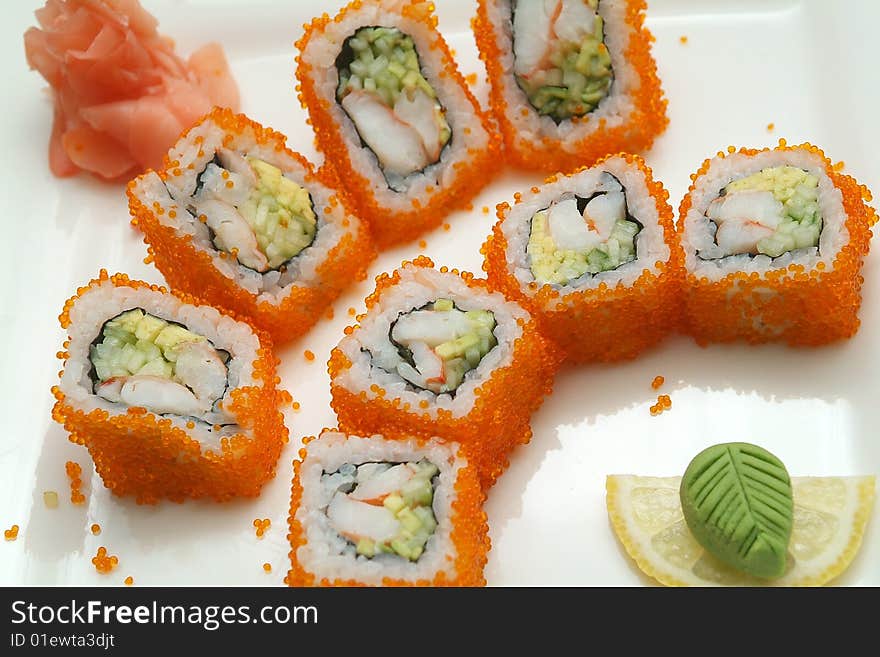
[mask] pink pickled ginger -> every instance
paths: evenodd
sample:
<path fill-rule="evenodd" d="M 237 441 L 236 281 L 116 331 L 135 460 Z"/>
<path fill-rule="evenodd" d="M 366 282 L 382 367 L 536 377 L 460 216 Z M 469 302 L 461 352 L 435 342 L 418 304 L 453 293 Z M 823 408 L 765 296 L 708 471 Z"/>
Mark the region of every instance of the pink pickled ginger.
<path fill-rule="evenodd" d="M 157 20 L 142 8 L 138 0 L 50 0 L 35 13 L 41 28 L 31 27 L 24 35 L 26 57 L 31 68 L 39 71 L 51 86 L 54 100 L 54 122 L 49 145 L 49 166 L 55 176 L 70 176 L 82 170 L 110 180 L 129 178 L 147 168 L 160 168 L 163 156 L 184 130 L 217 105 L 238 110 L 239 94 L 221 46 L 212 43 L 200 48 L 185 62 L 174 53 L 173 42 L 157 32 Z"/>

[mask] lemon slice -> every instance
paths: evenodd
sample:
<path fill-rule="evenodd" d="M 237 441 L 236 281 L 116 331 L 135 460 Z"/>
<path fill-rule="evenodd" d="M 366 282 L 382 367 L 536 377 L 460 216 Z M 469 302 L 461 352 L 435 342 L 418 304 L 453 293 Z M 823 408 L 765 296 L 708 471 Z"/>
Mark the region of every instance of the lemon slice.
<path fill-rule="evenodd" d="M 606 479 L 606 503 L 612 526 L 627 552 L 645 573 L 667 586 L 769 586 L 820 586 L 840 575 L 849 565 L 858 551 L 874 503 L 875 477 L 793 477 L 794 520 L 785 575 L 775 581 L 761 580 L 733 569 L 706 552 L 693 537 L 684 520 L 679 499 L 680 477 L 660 478 L 613 474 Z"/>

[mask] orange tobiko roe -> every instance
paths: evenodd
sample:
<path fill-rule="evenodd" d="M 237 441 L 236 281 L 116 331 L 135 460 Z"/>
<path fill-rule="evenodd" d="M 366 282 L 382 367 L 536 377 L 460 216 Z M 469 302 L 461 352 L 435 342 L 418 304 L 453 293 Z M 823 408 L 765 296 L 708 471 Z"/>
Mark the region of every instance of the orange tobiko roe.
<path fill-rule="evenodd" d="M 483 572 L 491 545 L 488 530 L 487 516 L 483 510 L 483 505 L 486 499 L 475 467 L 470 463 L 458 471 L 454 486 L 456 497 L 452 507 L 450 540 L 455 549 L 455 567 L 456 577 L 451 579 L 443 572 L 437 573 L 432 579 L 410 580 L 384 578 L 382 586 L 485 586 L 486 582 Z M 293 462 L 294 477 L 292 483 L 289 519 L 289 532 L 291 568 L 284 581 L 291 587 L 314 586 L 367 586 L 356 580 L 347 580 L 322 578 L 318 580 L 314 573 L 308 571 L 298 562 L 297 549 L 308 541 L 301 523 L 295 517 L 301 502 L 303 490 L 300 480 L 301 463 L 308 457 L 305 446 L 299 452 L 299 459 Z M 303 438 L 303 446 L 316 439 L 314 435 Z M 416 439 L 420 444 L 425 439 Z"/>
<path fill-rule="evenodd" d="M 91 560 L 97 571 L 102 574 L 107 574 L 114 570 L 118 564 L 118 557 L 114 555 L 109 555 L 106 547 L 100 546 L 97 551 L 96 556 Z"/>
<path fill-rule="evenodd" d="M 808 150 L 822 159 L 826 174 L 841 194 L 849 239 L 838 252 L 830 268 L 820 261 L 812 271 L 806 271 L 803 265 L 794 264 L 760 273 L 734 272 L 715 282 L 687 271 L 684 293 L 684 329 L 700 344 L 741 340 L 751 343 L 781 341 L 796 346 L 816 346 L 853 336 L 859 328 L 858 313 L 861 301 L 861 269 L 872 235 L 871 227 L 878 221 L 877 212 L 867 204 L 872 198 L 868 189 L 849 176 L 839 173 L 821 149 L 808 143 L 792 147 L 782 138 L 774 151 Z M 680 206 L 678 228 L 679 234 L 684 234 L 686 217 L 692 206 L 692 194 L 709 170 L 712 160 L 707 159 L 699 170 L 691 176 L 692 183 Z M 738 149 L 730 145 L 727 154 L 739 153 L 752 156 L 772 149 Z M 727 153 L 722 151 L 716 155 L 723 159 Z"/>
<path fill-rule="evenodd" d="M 512 207 L 505 202 L 497 206 L 498 222 L 481 250 L 484 255 L 483 269 L 487 272 L 489 283 L 509 297 L 515 298 L 538 318 L 542 329 L 556 344 L 566 361 L 576 363 L 599 361 L 610 362 L 632 358 L 678 329 L 680 314 L 680 291 L 683 257 L 673 220 L 673 211 L 668 202 L 668 192 L 659 181 L 654 180 L 650 169 L 639 156 L 622 154 L 616 155 L 642 171 L 649 193 L 653 197 L 666 243 L 670 251 L 669 260 L 655 263 L 658 273 L 646 269 L 632 285 L 609 286 L 603 283 L 594 289 L 586 289 L 563 293 L 552 285 L 533 282 L 525 290 L 515 276 L 507 259 L 507 241 L 502 231 L 502 226 Z M 546 185 L 558 182 L 561 173 L 545 179 Z M 524 194 L 516 193 L 515 204 L 523 202 Z M 543 191 L 536 187 L 528 192 L 534 195 Z M 573 176 L 589 167 L 583 167 L 568 175 Z M 603 160 L 593 166 L 600 167 Z"/>
<path fill-rule="evenodd" d="M 210 304 L 249 318 L 254 325 L 270 334 L 275 343 L 283 343 L 299 337 L 310 329 L 329 305 L 352 283 L 366 278 L 366 269 L 376 256 L 366 229 L 346 233 L 326 255 L 316 270 L 321 282 L 307 286 L 295 284 L 279 303 L 271 303 L 246 289 L 216 267 L 208 253 L 194 244 L 190 235 L 180 234 L 172 227 L 162 223 L 156 215 L 165 210 L 155 202 L 153 208 L 144 203 L 135 191 L 139 178 L 129 182 L 127 191 L 132 223 L 144 233 L 144 241 L 148 246 L 147 260 L 155 264 L 173 289 L 183 291 Z M 331 189 L 338 187 L 332 173 L 325 169 L 317 172 L 305 158 L 287 148 L 284 135 L 227 109 L 216 108 L 180 136 L 184 140 L 190 131 L 208 121 L 213 121 L 229 135 L 252 130 L 258 143 L 282 151 L 295 160 L 307 171 L 305 182 L 315 181 Z M 166 155 L 164 169 L 157 174 L 163 179 L 184 174 Z M 345 208 L 341 199 L 331 196 L 330 205 Z M 342 226 L 347 226 L 350 219 L 343 219 Z"/>
<path fill-rule="evenodd" d="M 78 463 L 71 461 L 67 461 L 65 465 L 66 472 L 70 481 L 70 488 L 71 492 L 70 499 L 73 504 L 83 504 L 85 501 L 85 496 L 81 493 L 82 481 L 81 477 L 82 469 Z"/>
<path fill-rule="evenodd" d="M 113 415 L 99 408 L 87 413 L 69 403 L 58 385 L 51 390 L 56 400 L 51 416 L 70 433 L 70 440 L 87 448 L 106 487 L 119 496 L 135 496 L 137 503 L 156 504 L 161 498 L 181 502 L 186 498 L 212 498 L 220 502 L 237 496 L 257 497 L 264 483 L 274 477 L 276 464 L 288 435 L 280 409 L 283 391 L 277 388 L 276 360 L 268 336 L 254 328 L 260 342 L 257 359 L 253 362 L 253 377 L 263 383 L 233 390 L 227 410 L 237 418 L 240 426 L 251 431 L 252 439 L 240 434 L 223 439 L 220 452 L 201 450 L 199 442 L 167 419 L 139 407 L 129 407 L 125 414 Z M 64 329 L 71 325 L 70 312 L 79 297 L 108 280 L 117 287 L 146 288 L 164 294 L 172 294 L 186 304 L 198 305 L 197 301 L 183 293 L 169 292 L 163 287 L 131 280 L 124 274 L 109 276 L 103 269 L 99 276 L 68 300 L 59 319 Z M 68 352 L 59 352 L 66 364 Z"/>
<path fill-rule="evenodd" d="M 376 199 L 371 180 L 363 175 L 349 157 L 343 129 L 333 118 L 331 101 L 322 96 L 319 90 L 318 74 L 302 55 L 311 40 L 322 38 L 328 24 L 341 22 L 371 3 L 354 0 L 332 18 L 326 12 L 305 26 L 305 34 L 295 43 L 300 52 L 297 58 L 298 98 L 303 108 L 307 110 L 315 133 L 316 143 L 344 186 L 339 187 L 351 200 L 362 218 L 369 223 L 375 243 L 381 249 L 412 240 L 421 234 L 440 225 L 444 217 L 454 208 L 467 208 L 469 203 L 499 169 L 498 161 L 501 144 L 490 118 L 480 107 L 456 65 L 449 47 L 437 29 L 438 20 L 434 13 L 434 3 L 420 0 L 383 3 L 383 10 L 420 23 L 433 33 L 434 39 L 430 47 L 442 63 L 441 77 L 455 81 L 490 138 L 488 148 L 482 149 L 468 148 L 469 159 L 453 163 L 454 175 L 444 174 L 444 183 L 421 199 L 412 199 L 410 211 L 394 211 L 380 204 Z M 466 141 L 469 128 L 463 130 Z"/>
<path fill-rule="evenodd" d="M 361 435 L 380 433 L 391 439 L 403 439 L 415 436 L 427 438 L 436 436 L 461 443 L 468 458 L 476 467 L 485 490 L 491 487 L 509 464 L 509 454 L 519 444 L 527 444 L 531 438 L 530 417 L 541 405 L 545 396 L 550 394 L 560 359 L 556 351 L 538 331 L 536 320 L 531 319 L 521 323 L 522 334 L 512 345 L 513 354 L 509 365 L 496 368 L 475 391 L 475 402 L 467 415 L 455 417 L 450 410 L 438 409 L 432 416 L 428 401 L 422 400 L 417 408 L 403 403 L 399 397 L 391 397 L 379 384 L 372 384 L 369 396 L 366 391 L 353 391 L 338 385 L 337 380 L 341 373 L 351 368 L 352 362 L 337 346 L 331 353 L 328 368 L 331 380 L 331 405 L 337 415 L 341 431 Z M 380 302 L 382 293 L 400 282 L 400 271 L 389 274 L 382 274 L 377 277 L 375 290 L 366 300 L 367 313 Z M 459 276 L 474 290 L 491 291 L 486 281 L 475 278 L 473 274 L 452 269 L 451 273 Z M 404 264 L 433 269 L 434 263 L 424 255 Z M 356 325 L 345 329 L 348 336 L 359 329 Z"/>
<path fill-rule="evenodd" d="M 626 0 L 625 22 L 631 32 L 623 56 L 640 80 L 631 97 L 632 111 L 619 125 L 609 126 L 605 118 L 596 120 L 587 115 L 570 119 L 574 124 L 588 124 L 592 121 L 596 122 L 596 128 L 574 144 L 567 138 L 564 143 L 557 139 L 522 133 L 511 118 L 511 112 L 537 113 L 523 94 L 523 106 L 509 108 L 504 92 L 503 78 L 509 74 L 504 70 L 505 55 L 496 39 L 495 27 L 490 22 L 488 4 L 499 0 L 479 0 L 476 16 L 472 24 L 481 59 L 486 66 L 491 87 L 489 97 L 495 119 L 501 130 L 509 161 L 519 167 L 532 170 L 568 172 L 593 163 L 603 156 L 621 151 L 638 152 L 648 150 L 669 123 L 666 111 L 668 102 L 663 95 L 656 64 L 649 49 L 655 38 L 644 25 L 645 0 Z"/>

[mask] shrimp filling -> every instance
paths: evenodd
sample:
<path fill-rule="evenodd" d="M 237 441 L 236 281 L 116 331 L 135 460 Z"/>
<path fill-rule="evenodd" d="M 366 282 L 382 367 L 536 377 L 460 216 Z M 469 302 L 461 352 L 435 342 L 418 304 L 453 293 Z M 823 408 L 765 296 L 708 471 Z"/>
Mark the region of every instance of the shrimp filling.
<path fill-rule="evenodd" d="M 722 190 L 721 195 L 710 203 L 706 215 L 715 229 L 715 243 L 721 252 L 714 257 L 722 257 L 739 254 L 766 255 L 774 258 L 792 250 L 818 246 L 822 227 L 822 220 L 818 198 L 818 177 L 791 165 L 763 169 L 759 172 L 731 182 Z"/>
<path fill-rule="evenodd" d="M 330 525 L 354 550 L 355 554 L 370 558 L 383 554 L 396 555 L 410 561 L 417 561 L 438 524 L 432 508 L 438 468 L 427 460 L 401 463 L 371 462 L 358 465 L 345 464 L 335 472 L 322 474 L 321 479 L 326 514 Z"/>
<path fill-rule="evenodd" d="M 205 337 L 139 309 L 131 309 L 106 322 L 100 335 L 90 347 L 94 393 L 110 402 L 146 408 L 155 413 L 192 417 L 213 424 L 229 424 L 229 420 L 218 404 L 227 389 L 229 353 L 215 348 Z"/>
<path fill-rule="evenodd" d="M 610 54 L 604 42 L 604 21 L 598 13 L 599 0 L 515 0 L 513 7 L 513 34 L 514 72 L 517 83 L 539 114 L 548 116 L 558 122 L 591 113 L 608 94 L 613 81 L 613 74 Z"/>
<path fill-rule="evenodd" d="M 379 364 L 387 370 L 395 372 L 403 379 L 417 388 L 431 391 L 437 394 L 448 393 L 453 394 L 463 382 L 467 373 L 476 368 L 489 351 L 498 344 L 494 334 L 496 323 L 493 312 L 483 310 L 463 311 L 458 309 L 452 301 L 447 299 L 439 299 L 422 308 L 403 314 L 392 324 L 389 337 L 396 350 L 394 354 Z"/>
<path fill-rule="evenodd" d="M 527 247 L 531 271 L 537 283 L 565 285 L 582 276 L 612 270 L 636 258 L 636 236 L 642 228 L 641 224 L 628 214 L 625 193 L 617 179 L 604 172 L 600 186 L 605 189 L 585 198 L 569 193 L 564 194 L 547 208 L 536 213 L 531 220 L 531 231 Z"/>
<path fill-rule="evenodd" d="M 388 182 L 392 189 L 402 188 L 402 179 L 440 160 L 441 151 L 451 138 L 451 130 L 435 91 L 422 74 L 417 53 L 412 38 L 395 28 L 379 27 L 362 27 L 346 40 L 336 63 L 340 81 L 336 93 L 337 100 L 353 122 L 362 141 L 376 156 Z"/>
<path fill-rule="evenodd" d="M 199 176 L 195 193 L 188 210 L 208 226 L 215 247 L 222 252 L 232 254 L 242 266 L 263 273 L 281 268 L 313 242 L 317 231 L 317 223 L 311 197 L 307 190 L 285 176 L 280 169 L 262 160 L 222 148 Z"/>

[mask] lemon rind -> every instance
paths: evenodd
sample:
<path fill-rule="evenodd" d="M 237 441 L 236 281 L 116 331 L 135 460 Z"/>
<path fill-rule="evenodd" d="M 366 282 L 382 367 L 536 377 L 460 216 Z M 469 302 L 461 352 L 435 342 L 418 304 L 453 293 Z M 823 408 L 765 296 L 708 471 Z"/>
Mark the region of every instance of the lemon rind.
<path fill-rule="evenodd" d="M 843 574 L 852 562 L 860 549 L 863 540 L 866 527 L 872 511 L 875 495 L 875 476 L 867 476 L 857 486 L 857 504 L 853 519 L 849 542 L 841 552 L 837 560 L 823 571 L 812 577 L 807 577 L 790 585 L 795 587 L 822 586 Z"/>
<path fill-rule="evenodd" d="M 670 576 L 655 568 L 649 559 L 645 558 L 640 550 L 636 549 L 637 542 L 628 530 L 626 522 L 618 506 L 620 499 L 617 479 L 613 476 L 606 476 L 606 504 L 610 520 L 616 534 L 627 553 L 644 573 L 666 586 L 673 587 L 684 587 L 689 586 L 687 583 Z"/>

